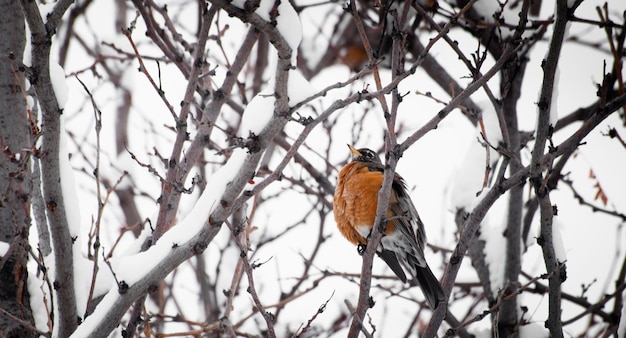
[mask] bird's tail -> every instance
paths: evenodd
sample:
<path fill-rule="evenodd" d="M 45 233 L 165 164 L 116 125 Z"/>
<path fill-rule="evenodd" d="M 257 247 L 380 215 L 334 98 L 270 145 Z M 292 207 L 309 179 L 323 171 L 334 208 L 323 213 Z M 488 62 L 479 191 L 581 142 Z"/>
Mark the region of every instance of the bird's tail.
<path fill-rule="evenodd" d="M 446 299 L 445 294 L 438 280 L 427 265 L 423 267 L 416 264 L 415 263 L 414 268 L 416 272 L 414 277 L 422 290 L 427 301 L 430 307 L 434 310 L 440 302 L 445 302 Z M 414 279 L 411 283 L 415 283 Z"/>

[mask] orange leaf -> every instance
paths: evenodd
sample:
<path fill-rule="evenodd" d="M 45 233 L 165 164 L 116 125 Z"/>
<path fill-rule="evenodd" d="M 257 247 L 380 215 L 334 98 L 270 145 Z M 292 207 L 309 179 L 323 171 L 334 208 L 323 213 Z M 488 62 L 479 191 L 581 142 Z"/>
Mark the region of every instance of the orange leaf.
<path fill-rule="evenodd" d="M 596 200 L 596 202 L 599 198 L 606 207 L 608 200 L 608 198 L 601 187 L 598 181 L 597 183 L 593 186 L 597 188 L 597 191 L 594 200 Z"/>

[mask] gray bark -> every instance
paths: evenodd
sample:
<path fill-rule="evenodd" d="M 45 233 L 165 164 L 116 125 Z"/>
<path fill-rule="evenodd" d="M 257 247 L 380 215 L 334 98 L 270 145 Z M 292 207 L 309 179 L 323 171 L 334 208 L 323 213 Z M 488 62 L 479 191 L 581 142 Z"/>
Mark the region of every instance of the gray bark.
<path fill-rule="evenodd" d="M 0 139 L 2 151 L 0 155 L 0 241 L 7 243 L 11 246 L 0 260 L 0 308 L 7 312 L 0 314 L 0 337 L 36 337 L 27 286 L 28 235 L 30 223 L 30 202 L 31 180 L 29 149 L 32 148 L 24 88 L 25 79 L 24 72 L 19 65 L 23 57 L 25 42 L 25 31 L 24 16 L 19 4 L 10 0 L 0 0 L 0 32 L 11 32 L 0 36 L 0 125 Z"/>

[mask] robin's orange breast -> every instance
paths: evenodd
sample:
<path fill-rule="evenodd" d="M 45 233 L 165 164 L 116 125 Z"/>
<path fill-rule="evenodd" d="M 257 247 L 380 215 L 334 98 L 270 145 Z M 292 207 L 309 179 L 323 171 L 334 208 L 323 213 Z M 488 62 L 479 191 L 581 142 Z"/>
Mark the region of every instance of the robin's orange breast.
<path fill-rule="evenodd" d="M 378 193 L 382 185 L 383 177 L 383 173 L 379 171 L 370 171 L 365 163 L 357 162 L 351 162 L 342 169 L 339 174 L 337 186 L 334 198 L 334 214 L 337 225 L 340 231 L 348 240 L 354 244 L 367 244 L 367 235 L 372 227 L 375 219 L 378 199 Z M 395 227 L 393 223 L 387 225 L 386 234 L 391 233 Z M 388 219 L 394 217 L 388 209 L 386 216 Z M 391 203 L 397 198 L 392 194 Z"/>

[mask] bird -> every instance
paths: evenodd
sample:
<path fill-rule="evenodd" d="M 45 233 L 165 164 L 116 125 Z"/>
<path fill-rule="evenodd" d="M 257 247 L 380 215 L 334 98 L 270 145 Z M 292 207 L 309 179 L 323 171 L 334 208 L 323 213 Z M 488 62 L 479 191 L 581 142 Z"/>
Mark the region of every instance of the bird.
<path fill-rule="evenodd" d="M 408 193 L 406 184 L 403 178 L 395 172 L 389 203 L 385 217 L 386 224 L 383 237 L 377 250 L 377 254 L 403 283 L 407 282 L 406 270 L 412 279 L 408 282 L 413 286 L 419 284 L 431 309 L 435 309 L 440 302 L 445 302 L 446 298 L 441 285 L 426 262 L 424 251 L 426 240 L 424 226 Z M 378 200 L 378 193 L 382 185 L 384 166 L 377 153 L 367 148 L 357 149 L 348 144 L 351 154 L 351 161 L 340 170 L 333 200 L 333 213 L 340 233 L 351 243 L 356 245 L 360 255 L 363 253 L 374 224 Z"/>

